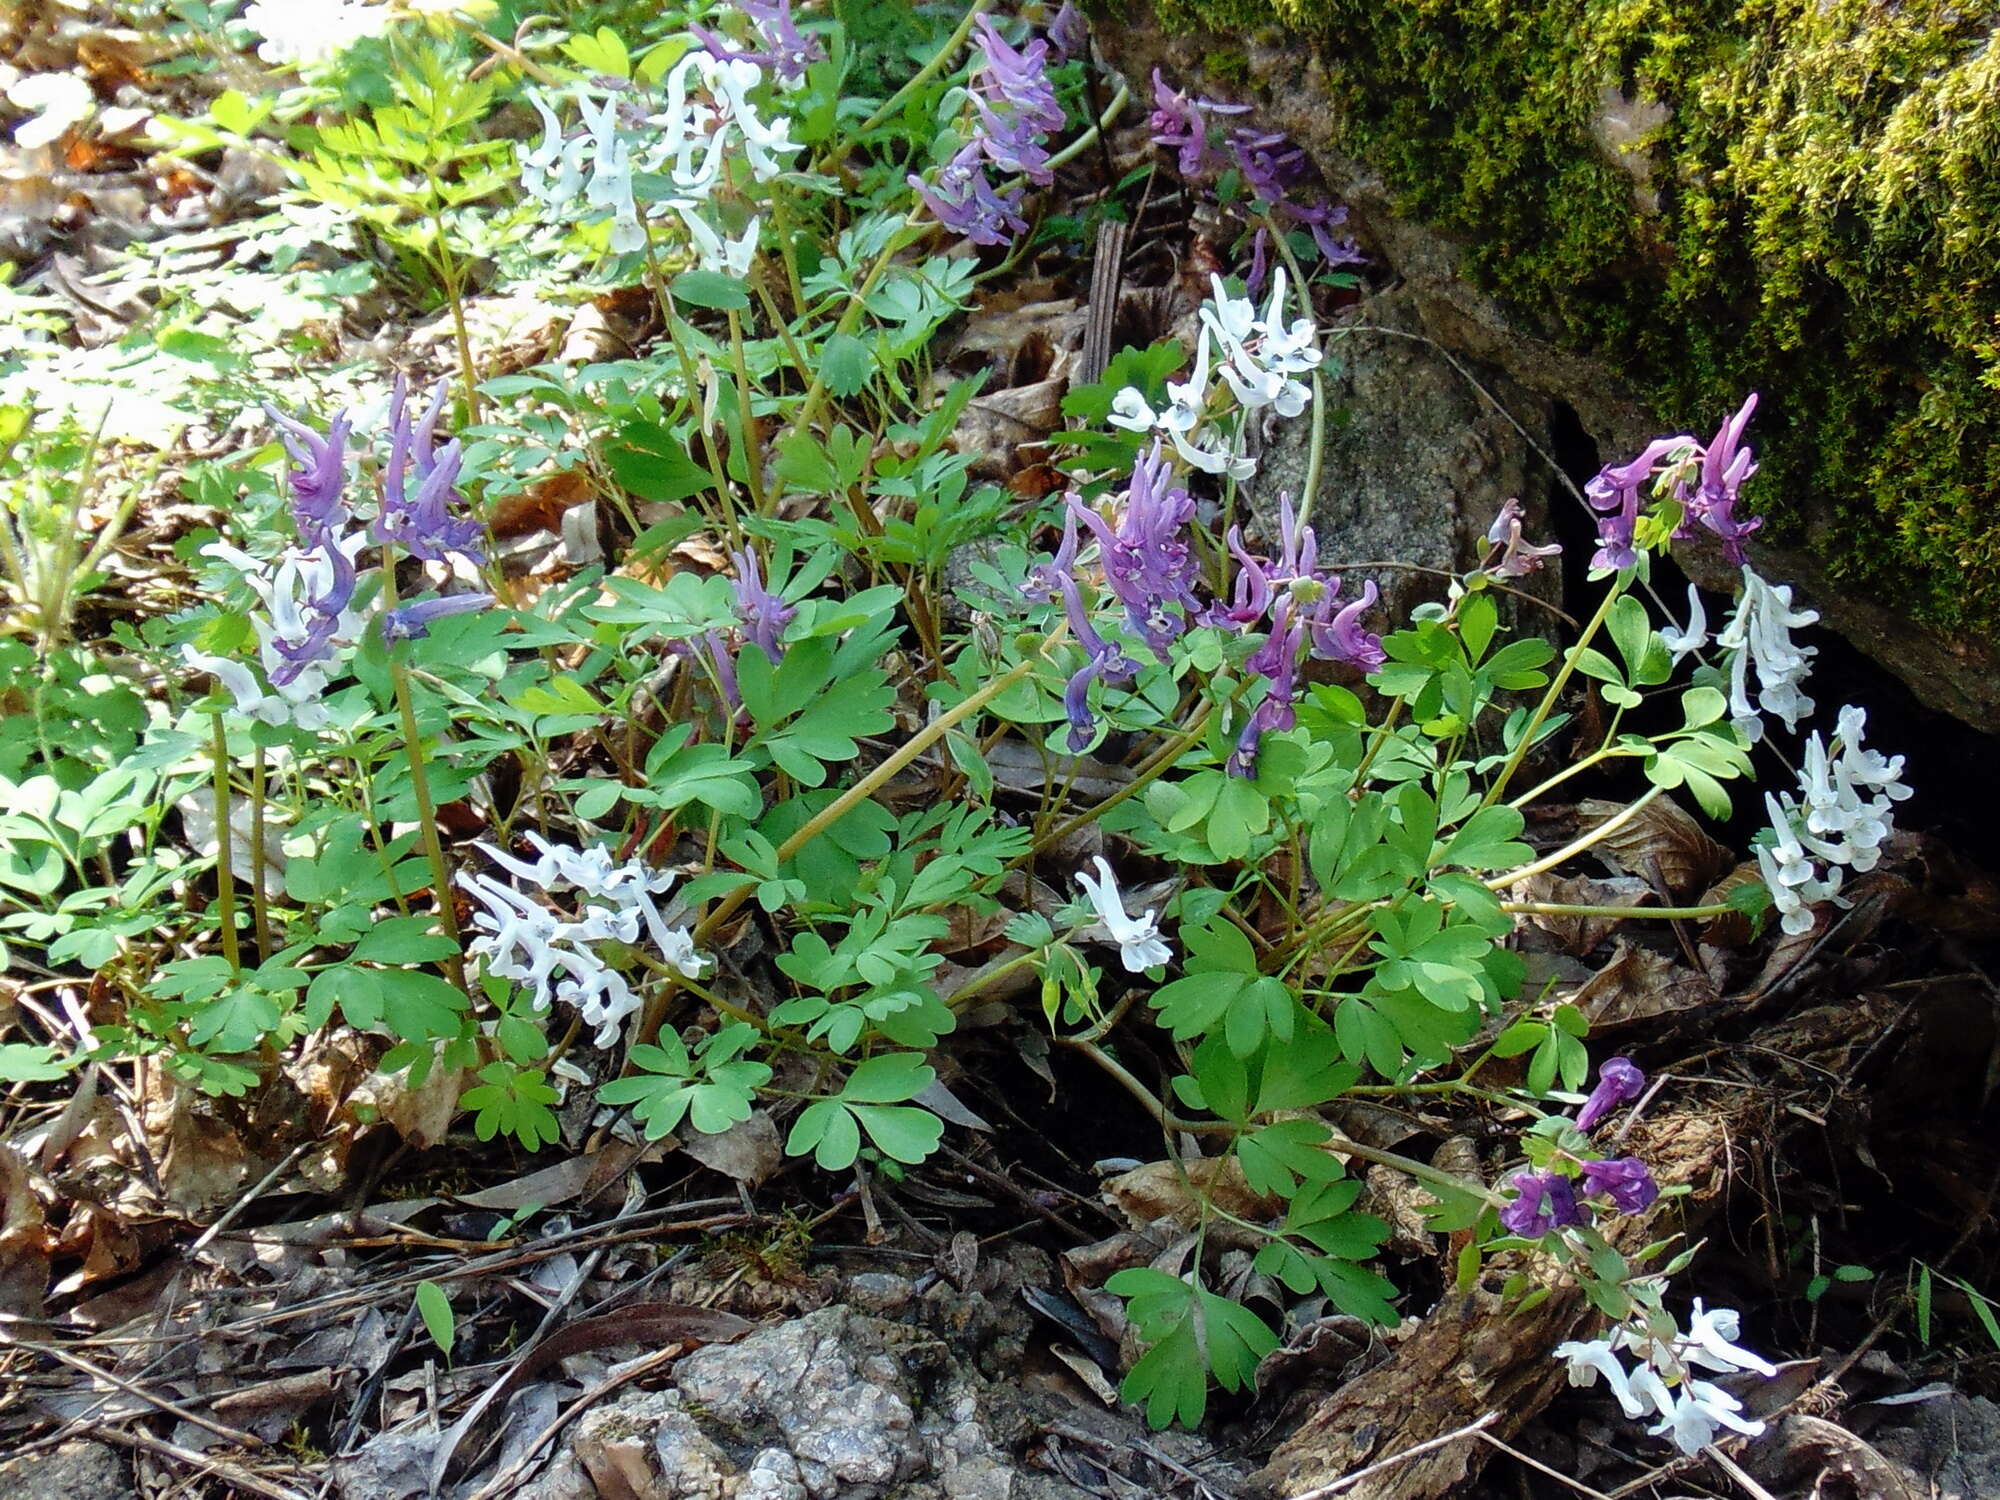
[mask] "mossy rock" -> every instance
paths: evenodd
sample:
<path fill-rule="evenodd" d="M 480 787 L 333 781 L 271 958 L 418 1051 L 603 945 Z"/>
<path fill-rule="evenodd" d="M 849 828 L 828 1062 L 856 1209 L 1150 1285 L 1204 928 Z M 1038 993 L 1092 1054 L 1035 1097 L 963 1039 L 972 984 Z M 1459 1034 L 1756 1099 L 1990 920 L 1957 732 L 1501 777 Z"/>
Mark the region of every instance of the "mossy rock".
<path fill-rule="evenodd" d="M 1752 388 L 1764 394 L 1755 436 L 1765 469 L 1755 491 L 1773 544 L 1809 547 L 1830 578 L 1943 630 L 1987 634 L 2000 620 L 2000 6 L 1849 0 L 1418 0 L 1156 0 L 1167 29 L 1203 28 L 1198 57 L 1282 26 L 1285 48 L 1310 64 L 1317 140 L 1381 174 L 1401 214 L 1451 235 L 1463 249 L 1462 271 L 1530 329 L 1612 367 L 1663 426 L 1706 432 Z"/>

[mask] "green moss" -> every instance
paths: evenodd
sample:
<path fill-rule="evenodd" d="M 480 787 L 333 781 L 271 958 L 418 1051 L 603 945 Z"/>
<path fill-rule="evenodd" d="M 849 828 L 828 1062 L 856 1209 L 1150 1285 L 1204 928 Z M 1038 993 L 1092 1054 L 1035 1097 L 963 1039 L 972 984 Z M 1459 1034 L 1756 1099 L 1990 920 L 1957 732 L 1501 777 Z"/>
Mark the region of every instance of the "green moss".
<path fill-rule="evenodd" d="M 1232 33 L 1283 23 L 1312 39 L 1331 80 L 1326 143 L 1370 163 L 1398 190 L 1404 210 L 1463 239 L 1469 273 L 1553 337 L 1617 360 L 1670 424 L 1709 428 L 1751 388 L 1765 393 L 1756 433 L 1765 473 L 1758 495 L 1776 536 L 1809 540 L 1839 576 L 1898 595 L 1917 615 L 1947 626 L 2000 623 L 2000 9 L 1932 0 L 1408 0 L 1156 0 L 1164 22 Z M 1645 192 L 1593 130 L 1609 91 L 1666 106 L 1640 148 L 1654 166 Z"/>

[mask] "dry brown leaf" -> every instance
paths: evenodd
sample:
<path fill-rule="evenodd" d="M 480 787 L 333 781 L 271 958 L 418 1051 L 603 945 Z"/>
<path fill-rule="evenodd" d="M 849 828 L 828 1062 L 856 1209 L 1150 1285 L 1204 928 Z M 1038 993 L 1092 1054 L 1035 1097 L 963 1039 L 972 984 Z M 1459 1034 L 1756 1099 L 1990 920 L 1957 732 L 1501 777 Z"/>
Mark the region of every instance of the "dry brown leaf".
<path fill-rule="evenodd" d="M 712 1135 L 690 1134 L 683 1144 L 685 1153 L 704 1166 L 753 1188 L 763 1183 L 782 1166 L 783 1152 L 778 1131 L 767 1110 L 760 1110 L 720 1134 Z"/>
<path fill-rule="evenodd" d="M 24 1319 L 39 1319 L 43 1314 L 50 1272 L 50 1243 L 42 1205 L 34 1190 L 31 1176 L 25 1163 L 11 1147 L 0 1142 L 0 1313 Z"/>
<path fill-rule="evenodd" d="M 1636 906 L 1654 899 L 1655 891 L 1648 881 L 1631 875 L 1602 878 L 1586 875 L 1559 877 L 1544 873 L 1524 882 L 1523 899 L 1538 903 L 1587 906 Z M 1620 917 L 1529 914 L 1526 922 L 1550 934 L 1561 950 L 1579 958 L 1589 954 L 1625 919 Z"/>
<path fill-rule="evenodd" d="M 1717 1001 L 1717 992 L 1706 977 L 1660 953 L 1619 940 L 1610 961 L 1567 999 L 1582 1010 L 1594 1027 L 1607 1027 L 1690 1009 Z"/>
<path fill-rule="evenodd" d="M 1676 901 L 1688 900 L 1736 864 L 1732 853 L 1713 839 L 1671 798 L 1661 795 L 1645 806 L 1627 823 L 1593 847 L 1600 858 L 1615 871 L 1654 883 Z M 1580 827 L 1587 833 L 1628 810 L 1624 804 L 1589 798 L 1578 805 Z"/>
<path fill-rule="evenodd" d="M 1734 911 L 1708 919 L 1701 929 L 1701 942 L 1716 948 L 1740 948 L 1751 942 L 1755 934 L 1752 920 L 1746 913 Z M 1762 881 L 1761 868 L 1755 860 L 1745 860 L 1702 893 L 1698 904 L 1706 906 L 1725 902 L 1735 891 Z"/>
<path fill-rule="evenodd" d="M 1103 1196 L 1136 1228 L 1160 1223 L 1191 1230 L 1201 1222 L 1203 1197 L 1233 1216 L 1254 1222 L 1276 1218 L 1283 1206 L 1274 1198 L 1251 1190 L 1234 1155 L 1221 1158 L 1205 1158 L 1183 1164 L 1170 1161 L 1148 1163 L 1104 1182 Z M 1217 1236 L 1216 1226 L 1211 1226 L 1211 1240 L 1222 1248 L 1233 1247 L 1240 1238 L 1246 1244 L 1258 1243 L 1254 1236 L 1225 1225 L 1230 1232 Z"/>

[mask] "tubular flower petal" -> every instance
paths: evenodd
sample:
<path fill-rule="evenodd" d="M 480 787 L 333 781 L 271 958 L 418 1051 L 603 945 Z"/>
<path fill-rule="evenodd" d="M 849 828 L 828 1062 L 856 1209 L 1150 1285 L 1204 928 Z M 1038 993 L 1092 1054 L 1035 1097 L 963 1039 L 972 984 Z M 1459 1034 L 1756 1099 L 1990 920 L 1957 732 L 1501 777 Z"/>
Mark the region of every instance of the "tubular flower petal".
<path fill-rule="evenodd" d="M 1110 938 L 1120 947 L 1122 964 L 1128 972 L 1138 973 L 1169 961 L 1173 951 L 1160 935 L 1155 913 L 1149 910 L 1134 918 L 1127 913 L 1111 867 L 1101 854 L 1093 859 L 1099 875 L 1094 880 L 1088 873 L 1079 872 L 1076 878 Z"/>

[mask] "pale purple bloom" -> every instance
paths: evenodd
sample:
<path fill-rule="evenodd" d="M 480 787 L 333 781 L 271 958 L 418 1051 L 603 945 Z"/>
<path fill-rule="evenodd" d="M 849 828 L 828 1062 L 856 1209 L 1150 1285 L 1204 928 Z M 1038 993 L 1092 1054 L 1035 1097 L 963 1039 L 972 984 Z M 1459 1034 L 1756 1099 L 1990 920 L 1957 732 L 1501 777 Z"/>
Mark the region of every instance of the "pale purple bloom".
<path fill-rule="evenodd" d="M 765 588 L 756 556 L 747 549 L 730 555 L 738 570 L 734 586 L 736 615 L 743 625 L 746 638 L 761 649 L 775 666 L 782 658 L 781 635 L 797 614 L 797 609 Z"/>
<path fill-rule="evenodd" d="M 304 560 L 313 564 L 300 577 L 318 579 L 319 588 L 302 598 L 295 622 L 282 621 L 283 609 L 273 608 L 274 621 L 280 622 L 280 631 L 271 638 L 271 648 L 283 662 L 270 671 L 274 687 L 288 684 L 309 666 L 329 658 L 350 622 L 346 616 L 359 580 L 350 547 L 330 537 L 322 544 L 308 549 Z"/>
<path fill-rule="evenodd" d="M 743 60 L 771 70 L 780 78 L 790 83 L 803 77 L 808 66 L 826 56 L 819 40 L 799 32 L 792 13 L 792 0 L 737 0 L 738 7 L 749 17 L 762 45 L 762 51 L 739 48 L 705 28 L 692 24 L 688 28 L 711 56 L 724 61 Z"/>
<path fill-rule="evenodd" d="M 1558 544 L 1537 545 L 1526 542 L 1523 535 L 1521 503 L 1517 497 L 1504 502 L 1487 534 L 1487 542 L 1501 549 L 1500 556 L 1486 566 L 1485 571 L 1496 577 L 1506 578 L 1521 577 L 1538 570 L 1545 558 L 1559 555 L 1562 549 Z"/>
<path fill-rule="evenodd" d="M 1704 453 L 1697 488 L 1685 498 L 1687 517 L 1675 537 L 1690 536 L 1696 524 L 1707 527 L 1721 540 L 1725 556 L 1732 564 L 1741 565 L 1745 560 L 1742 542 L 1762 525 L 1760 517 L 1739 520 L 1734 513 L 1742 484 L 1758 470 L 1751 450 L 1741 445 L 1742 435 L 1756 407 L 1759 395 L 1752 391 L 1738 412 L 1726 419 Z"/>
<path fill-rule="evenodd" d="M 1380 636 L 1362 627 L 1361 616 L 1377 604 L 1379 590 L 1373 581 L 1367 582 L 1361 597 L 1333 614 L 1330 620 L 1326 618 L 1337 595 L 1337 581 L 1321 598 L 1312 617 L 1311 628 L 1314 655 L 1322 659 L 1350 663 L 1366 673 L 1373 673 L 1382 667 L 1387 658 Z"/>
<path fill-rule="evenodd" d="M 1685 436 L 1654 440 L 1638 457 L 1623 465 L 1606 465 L 1585 487 L 1586 500 L 1599 512 L 1599 547 L 1591 562 L 1594 568 L 1625 569 L 1637 563 L 1634 536 L 1643 487 L 1652 479 L 1657 461 L 1690 445 L 1693 440 Z"/>
<path fill-rule="evenodd" d="M 1152 76 L 1155 106 L 1148 123 L 1153 144 L 1178 151 L 1177 164 L 1182 176 L 1192 178 L 1205 174 L 1212 164 L 1206 115 L 1211 114 L 1237 114 L 1245 112 L 1249 106 L 1227 104 L 1207 99 L 1196 99 L 1167 87 L 1159 69 L 1155 68 Z"/>
<path fill-rule="evenodd" d="M 939 173 L 935 185 L 926 184 L 916 173 L 906 179 L 941 225 L 963 235 L 976 244 L 992 246 L 1008 243 L 1012 236 L 1025 231 L 1028 224 L 1020 212 L 1020 194 L 1018 189 L 1003 195 L 996 191 L 986 176 L 982 148 L 977 140 L 962 148 Z"/>
<path fill-rule="evenodd" d="M 385 473 L 381 508 L 371 530 L 377 542 L 401 545 L 411 556 L 427 561 L 444 561 L 455 552 L 476 565 L 484 562 L 483 529 L 475 519 L 451 513 L 464 502 L 456 490 L 463 446 L 456 438 L 439 450 L 436 446 L 436 428 L 446 400 L 447 383 L 439 379 L 423 417 L 411 423 L 406 382 L 398 375 L 392 395 L 390 415 L 390 457 Z M 413 475 L 417 483 L 412 493 L 410 482 Z"/>
<path fill-rule="evenodd" d="M 1659 1198 L 1659 1190 L 1645 1162 L 1635 1157 L 1584 1162 L 1582 1180 L 1584 1197 L 1608 1197 L 1619 1212 L 1632 1213 L 1643 1211 Z"/>
<path fill-rule="evenodd" d="M 439 597 L 403 605 L 387 613 L 383 619 L 383 636 L 386 641 L 412 640 L 426 637 L 432 624 L 442 618 L 479 611 L 488 607 L 495 601 L 490 593 L 474 592 Z"/>
<path fill-rule="evenodd" d="M 1203 614 L 1201 623 L 1242 631 L 1263 619 L 1270 607 L 1271 580 L 1260 559 L 1245 550 L 1240 526 L 1232 526 L 1227 537 L 1228 550 L 1237 560 L 1239 565 L 1234 586 L 1233 601 L 1226 605 L 1218 597 Z"/>
<path fill-rule="evenodd" d="M 1585 1214 L 1576 1201 L 1573 1186 L 1567 1178 L 1557 1173 L 1521 1172 L 1511 1180 L 1517 1196 L 1499 1210 L 1500 1223 L 1510 1233 L 1526 1239 L 1538 1239 L 1554 1229 L 1579 1225 L 1585 1221 Z"/>
<path fill-rule="evenodd" d="M 1089 709 L 1088 694 L 1092 680 L 1129 680 L 1139 668 L 1114 645 L 1104 640 L 1087 614 L 1073 570 L 1079 546 L 1075 509 L 1066 509 L 1063 540 L 1053 561 L 1033 568 L 1022 585 L 1022 593 L 1028 597 L 1062 601 L 1070 628 L 1087 656 L 1084 664 L 1070 679 L 1063 698 L 1070 729 L 1068 740 L 1071 751 L 1082 751 L 1093 731 L 1093 719 Z"/>
<path fill-rule="evenodd" d="M 1098 540 L 1107 585 L 1125 606 L 1130 627 L 1165 661 L 1168 646 L 1185 632 L 1200 607 L 1192 589 L 1199 577 L 1199 565 L 1187 543 L 1186 530 L 1195 513 L 1195 503 L 1185 489 L 1174 486 L 1158 440 L 1137 462 L 1116 529 L 1072 493 L 1066 501 Z"/>
<path fill-rule="evenodd" d="M 1269 230 L 1260 226 L 1255 232 L 1252 242 L 1252 263 L 1245 282 L 1247 296 L 1255 297 L 1260 294 L 1269 270 L 1268 246 L 1269 242 Z"/>
<path fill-rule="evenodd" d="M 1014 113 L 1042 131 L 1059 131 L 1065 120 L 1046 72 L 1049 45 L 1045 40 L 1035 40 L 1019 51 L 1006 42 L 988 15 L 982 14 L 974 18 L 984 59 L 975 77 L 974 86 L 990 103 Z"/>
<path fill-rule="evenodd" d="M 1025 114 L 996 110 L 982 97 L 974 100 L 977 119 L 974 141 L 989 162 L 1003 172 L 1018 174 L 1039 185 L 1047 185 L 1054 180 L 1047 149 L 1038 142 L 1036 124 Z"/>
<path fill-rule="evenodd" d="M 1254 777 L 1263 734 L 1268 730 L 1284 732 L 1296 725 L 1297 669 L 1307 635 L 1307 621 L 1302 618 L 1294 620 L 1291 598 L 1282 595 L 1273 609 L 1272 628 L 1265 642 L 1245 660 L 1245 670 L 1268 680 L 1267 694 L 1247 718 L 1226 767 L 1228 774 L 1245 778 Z"/>
<path fill-rule="evenodd" d="M 1305 174 L 1307 159 L 1303 150 L 1282 133 L 1258 131 L 1240 126 L 1230 134 L 1230 147 L 1244 180 L 1258 198 L 1275 205 L 1284 201 L 1290 187 Z"/>
<path fill-rule="evenodd" d="M 345 446 L 352 428 L 345 410 L 336 415 L 325 438 L 266 403 L 263 408 L 280 433 L 281 440 L 296 466 L 287 473 L 293 496 L 293 510 L 298 533 L 310 548 L 320 546 L 345 526 L 349 513 L 342 497 L 346 476 Z"/>
<path fill-rule="evenodd" d="M 1321 199 L 1307 207 L 1288 203 L 1281 205 L 1282 211 L 1294 221 L 1307 227 L 1324 261 L 1330 268 L 1366 264 L 1368 259 L 1351 237 L 1337 239 L 1331 231 L 1347 222 L 1348 209 Z"/>
<path fill-rule="evenodd" d="M 1645 1076 L 1628 1057 L 1609 1058 L 1600 1066 L 1597 1086 L 1588 1097 L 1575 1122 L 1578 1129 L 1587 1132 L 1615 1108 L 1640 1096 L 1645 1086 Z"/>
<path fill-rule="evenodd" d="M 1064 0 L 1057 13 L 1047 26 L 1046 35 L 1059 60 L 1065 62 L 1084 51 L 1089 42 L 1089 23 L 1071 0 Z"/>

